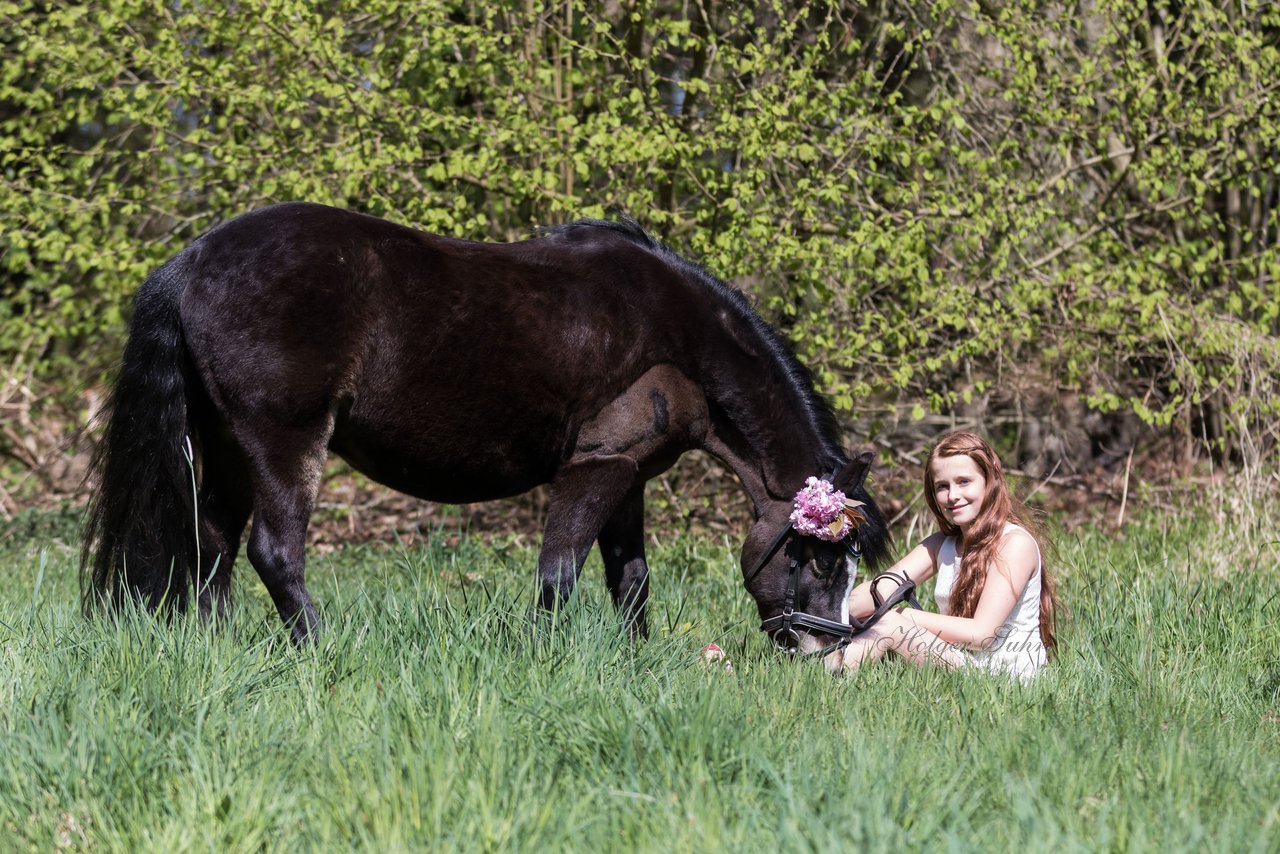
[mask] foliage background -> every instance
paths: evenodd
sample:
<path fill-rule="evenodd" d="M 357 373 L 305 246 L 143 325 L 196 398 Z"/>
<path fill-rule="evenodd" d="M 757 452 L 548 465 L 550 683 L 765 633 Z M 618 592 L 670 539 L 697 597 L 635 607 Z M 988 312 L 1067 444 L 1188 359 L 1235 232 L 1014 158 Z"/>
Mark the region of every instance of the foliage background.
<path fill-rule="evenodd" d="M 350 207 L 437 232 L 484 240 L 520 239 L 537 227 L 622 208 L 679 250 L 753 296 L 766 317 L 783 327 L 860 440 L 889 436 L 908 427 L 977 419 L 1030 474 L 1117 464 L 1138 442 L 1173 435 L 1182 451 L 1255 468 L 1273 462 L 1277 436 L 1280 315 L 1276 68 L 1280 66 L 1280 11 L 1273 3 L 969 0 L 739 3 L 564 0 L 560 2 L 245 2 L 223 9 L 180 0 L 104 0 L 88 3 L 0 2 L 0 363 L 8 370 L 0 450 L 19 468 L 41 462 L 29 428 L 54 404 L 86 408 L 120 352 L 131 293 L 150 269 L 210 225 L 257 206 L 296 198 Z"/>

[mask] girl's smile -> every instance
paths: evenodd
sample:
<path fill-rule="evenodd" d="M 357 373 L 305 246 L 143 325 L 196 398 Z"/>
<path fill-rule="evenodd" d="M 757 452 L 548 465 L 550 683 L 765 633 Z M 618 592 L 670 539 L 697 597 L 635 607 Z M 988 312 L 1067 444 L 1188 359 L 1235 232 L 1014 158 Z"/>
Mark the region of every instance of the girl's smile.
<path fill-rule="evenodd" d="M 985 478 L 972 458 L 966 455 L 938 457 L 933 463 L 934 492 L 937 504 L 949 522 L 964 531 L 977 519 L 981 511 L 986 488 Z"/>

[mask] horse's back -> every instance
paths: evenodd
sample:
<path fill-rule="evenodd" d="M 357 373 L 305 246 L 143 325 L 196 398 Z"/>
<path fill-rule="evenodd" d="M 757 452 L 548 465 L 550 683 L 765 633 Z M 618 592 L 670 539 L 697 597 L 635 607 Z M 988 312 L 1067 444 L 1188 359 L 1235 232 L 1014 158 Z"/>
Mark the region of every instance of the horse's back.
<path fill-rule="evenodd" d="M 666 265 L 643 245 L 604 229 L 506 244 L 481 243 L 434 236 L 367 216 L 311 204 L 287 204 L 242 215 L 209 232 L 191 248 L 199 255 L 181 307 L 190 352 L 219 410 L 230 419 L 269 425 L 295 422 L 302 413 L 331 413 L 334 449 L 376 478 L 406 491 L 455 501 L 517 493 L 547 480 L 568 452 L 578 428 L 656 363 L 679 361 L 680 324 L 689 324 L 688 307 L 664 291 L 682 288 Z M 443 494 L 423 481 L 473 485 Z"/>
<path fill-rule="evenodd" d="M 643 247 L 619 235 L 603 232 L 586 241 L 571 234 L 505 244 L 460 240 L 422 232 L 370 216 L 309 203 L 285 203 L 244 214 L 208 232 L 187 250 L 199 254 L 183 303 L 187 328 L 204 323 L 246 326 L 260 319 L 309 331 L 322 320 L 336 327 L 370 322 L 383 327 L 378 331 L 402 335 L 430 324 L 436 346 L 453 338 L 472 340 L 477 333 L 524 338 L 549 326 L 604 320 L 617 324 L 647 321 L 657 305 L 671 296 L 652 293 L 671 270 Z M 554 343 L 560 350 L 574 341 L 573 329 L 561 329 Z"/>

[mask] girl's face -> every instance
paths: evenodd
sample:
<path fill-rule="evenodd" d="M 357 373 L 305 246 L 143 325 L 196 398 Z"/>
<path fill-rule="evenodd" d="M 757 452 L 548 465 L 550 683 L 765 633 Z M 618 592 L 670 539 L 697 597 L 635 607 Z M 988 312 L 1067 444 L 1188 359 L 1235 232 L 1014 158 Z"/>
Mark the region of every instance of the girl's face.
<path fill-rule="evenodd" d="M 935 458 L 932 465 L 934 496 L 938 506 L 949 521 L 965 532 L 978 518 L 981 511 L 987 482 L 974 460 L 965 454 Z"/>

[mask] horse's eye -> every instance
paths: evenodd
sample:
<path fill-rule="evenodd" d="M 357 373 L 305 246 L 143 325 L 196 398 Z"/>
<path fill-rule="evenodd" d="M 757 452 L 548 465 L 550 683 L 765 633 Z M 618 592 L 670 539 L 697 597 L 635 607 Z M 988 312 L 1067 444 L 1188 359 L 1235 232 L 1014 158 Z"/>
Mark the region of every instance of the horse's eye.
<path fill-rule="evenodd" d="M 816 576 L 821 579 L 826 579 L 831 577 L 837 570 L 839 566 L 839 561 L 830 559 L 823 557 L 818 557 L 813 560 L 813 571 Z"/>

